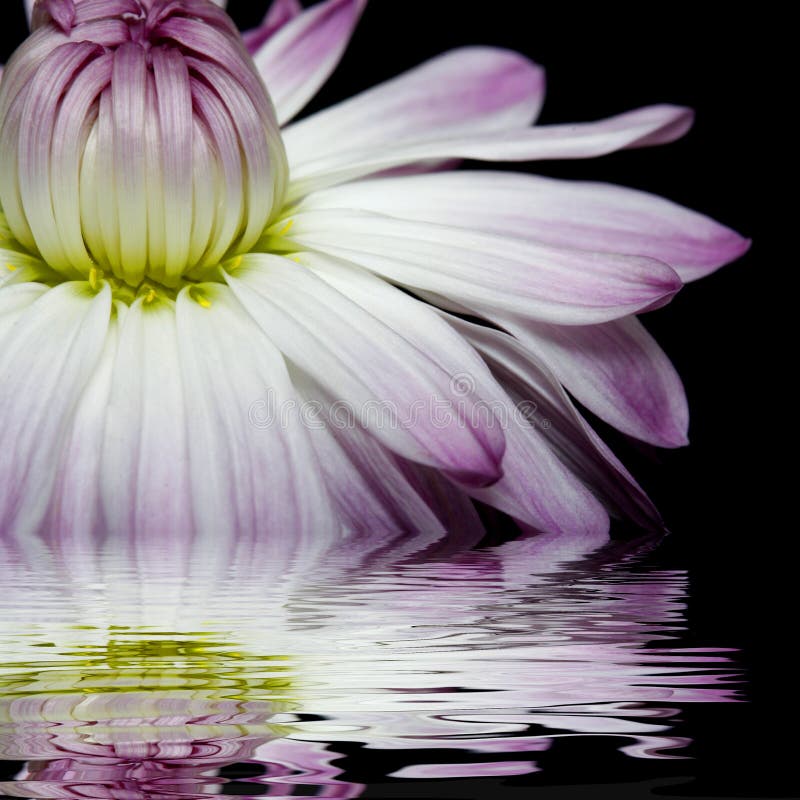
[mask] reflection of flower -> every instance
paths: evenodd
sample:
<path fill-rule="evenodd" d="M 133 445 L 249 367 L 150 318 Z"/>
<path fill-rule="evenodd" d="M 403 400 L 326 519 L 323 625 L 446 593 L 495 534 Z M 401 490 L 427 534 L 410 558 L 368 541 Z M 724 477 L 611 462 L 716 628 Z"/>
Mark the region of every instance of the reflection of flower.
<path fill-rule="evenodd" d="M 0 758 L 29 761 L 15 782 L 2 787 L 7 793 L 36 797 L 123 797 L 127 800 L 164 796 L 187 798 L 202 796 L 226 783 L 217 771 L 231 764 L 264 758 L 255 754 L 267 746 L 271 765 L 266 773 L 276 794 L 291 794 L 292 784 L 311 777 L 329 790 L 321 796 L 342 798 L 355 796 L 359 787 L 337 781 L 338 770 L 329 765 L 333 757 L 314 743 L 279 741 L 290 729 L 273 721 L 286 706 L 292 683 L 279 663 L 273 666 L 274 677 L 255 679 L 236 668 L 237 657 L 212 641 L 144 641 L 134 638 L 126 642 L 111 642 L 103 655 L 94 652 L 95 667 L 23 674 L 5 682 L 0 700 Z M 170 652 L 184 663 L 181 669 L 160 666 Z M 145 665 L 144 670 L 122 666 L 131 662 Z"/>
<path fill-rule="evenodd" d="M 744 252 L 745 240 L 707 218 L 637 191 L 509 174 L 447 171 L 452 158 L 510 161 L 592 157 L 620 149 L 667 143 L 687 132 L 692 116 L 684 107 L 654 106 L 583 125 L 532 127 L 544 97 L 543 71 L 520 55 L 488 47 L 452 51 L 367 93 L 284 128 L 324 82 L 345 48 L 366 0 L 327 0 L 302 13 L 297 0 L 275 0 L 262 26 L 240 37 L 225 12 L 205 0 L 44 0 L 31 4 L 34 32 L 8 64 L 0 88 L 0 192 L 5 280 L 0 292 L 1 450 L 14 455 L 0 466 L 0 525 L 20 533 L 44 530 L 75 538 L 97 531 L 171 537 L 178 548 L 224 535 L 272 532 L 334 538 L 345 532 L 459 529 L 475 539 L 483 528 L 469 498 L 497 507 L 533 529 L 603 537 L 608 524 L 604 505 L 644 523 L 659 520 L 638 486 L 583 420 L 566 391 L 623 433 L 667 448 L 684 444 L 688 414 L 675 370 L 634 316 L 668 302 L 683 282 L 699 278 Z M 364 425 L 345 431 L 325 421 L 337 399 L 360 411 L 374 406 L 407 424 L 384 424 L 365 413 Z M 286 414 L 285 424 L 259 428 L 247 413 L 268 389 Z M 296 409 L 303 399 L 317 402 L 321 426 L 304 425 Z M 520 401 L 534 402 L 542 417 L 533 425 L 509 412 Z M 491 329 L 465 321 L 458 311 L 493 322 Z M 448 416 L 418 412 L 444 401 Z"/>
<path fill-rule="evenodd" d="M 14 619 L 14 603 L 29 603 L 27 634 L 0 633 L 7 663 L 0 672 L 0 756 L 29 761 L 24 782 L 3 787 L 6 792 L 31 796 L 102 796 L 108 785 L 157 795 L 211 789 L 227 781 L 224 764 L 250 762 L 247 780 L 287 797 L 298 784 L 323 787 L 329 797 L 357 797 L 361 787 L 342 778 L 336 760 L 338 743 L 360 742 L 368 752 L 391 751 L 407 764 L 395 772 L 400 778 L 518 774 L 539 769 L 535 759 L 559 736 L 593 736 L 636 757 L 655 758 L 678 754 L 688 740 L 673 729 L 672 717 L 687 703 L 733 700 L 725 655 L 675 646 L 671 640 L 684 623 L 685 574 L 639 566 L 635 552 L 582 554 L 572 537 L 536 536 L 488 550 L 453 553 L 445 561 L 408 561 L 354 572 L 347 564 L 304 585 L 300 578 L 275 587 L 239 562 L 210 580 L 203 564 L 183 565 L 171 579 L 162 571 L 152 572 L 153 556 L 139 566 L 84 552 L 78 561 L 94 578 L 90 585 L 65 578 L 77 565 L 57 565 L 42 558 L 21 570 L 22 554 L 0 561 L 0 573 L 10 592 L 0 598 L 0 618 Z M 171 613 L 156 595 L 171 581 L 178 608 Z"/>

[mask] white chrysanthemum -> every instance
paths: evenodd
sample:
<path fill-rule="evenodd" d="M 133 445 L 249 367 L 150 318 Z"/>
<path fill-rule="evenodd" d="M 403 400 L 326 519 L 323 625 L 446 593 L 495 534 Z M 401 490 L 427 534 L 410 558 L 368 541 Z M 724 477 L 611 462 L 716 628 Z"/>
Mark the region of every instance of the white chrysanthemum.
<path fill-rule="evenodd" d="M 672 141 L 688 129 L 692 115 L 685 107 L 653 106 L 590 124 L 532 127 L 545 94 L 542 70 L 516 53 L 480 46 L 453 51 L 348 101 L 279 130 L 304 106 L 335 66 L 362 11 L 364 0 L 327 0 L 303 12 L 296 0 L 276 0 L 261 27 L 239 38 L 227 14 L 207 0 L 40 0 L 33 8 L 33 33 L 7 65 L 0 89 L 0 201 L 4 207 L 2 261 L 7 277 L 0 291 L 0 527 L 13 535 L 174 537 L 186 547 L 224 534 L 314 536 L 457 531 L 464 541 L 476 541 L 484 531 L 471 499 L 499 508 L 528 529 L 603 538 L 609 509 L 647 525 L 659 518 L 640 488 L 585 422 L 567 394 L 628 435 L 668 448 L 685 443 L 688 412 L 674 368 L 634 316 L 667 302 L 682 285 L 741 255 L 747 243 L 733 231 L 657 197 L 608 185 L 559 182 L 527 175 L 445 171 L 448 160 L 464 158 L 503 161 L 585 157 Z"/>

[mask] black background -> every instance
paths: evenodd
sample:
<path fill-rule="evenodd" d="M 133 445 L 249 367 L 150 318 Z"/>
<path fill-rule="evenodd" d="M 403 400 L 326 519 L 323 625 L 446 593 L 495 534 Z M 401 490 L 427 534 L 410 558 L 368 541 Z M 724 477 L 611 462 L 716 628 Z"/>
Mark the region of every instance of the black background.
<path fill-rule="evenodd" d="M 799 796 L 800 779 L 793 776 L 795 666 L 787 650 L 796 638 L 795 603 L 788 600 L 794 569 L 790 548 L 796 525 L 781 522 L 778 511 L 787 488 L 779 476 L 794 468 L 789 436 L 793 434 L 793 361 L 776 357 L 786 338 L 779 306 L 792 295 L 787 281 L 797 266 L 791 251 L 780 243 L 773 183 L 790 185 L 789 165 L 779 150 L 787 100 L 777 93 L 780 20 L 693 10 L 665 4 L 640 4 L 637 11 L 519 1 L 373 0 L 342 64 L 310 108 L 319 109 L 388 78 L 448 48 L 477 43 L 498 45 L 521 51 L 547 68 L 548 94 L 541 123 L 584 121 L 659 102 L 686 104 L 698 110 L 695 128 L 683 141 L 664 147 L 624 152 L 596 160 L 538 164 L 530 170 L 554 176 L 612 181 L 657 193 L 711 215 L 755 240 L 747 257 L 681 292 L 670 306 L 644 318 L 684 377 L 692 415 L 690 448 L 667 453 L 628 450 L 626 460 L 660 506 L 672 532 L 656 556 L 661 564 L 690 569 L 689 644 L 740 647 L 748 679 L 747 706 L 718 706 L 687 716 L 696 760 L 660 771 L 587 748 L 577 757 L 570 779 L 556 770 L 559 784 L 606 784 L 600 796 L 651 796 L 647 786 L 630 787 L 631 795 L 612 785 L 662 774 L 694 776 L 694 783 L 657 792 L 722 797 Z M 468 797 L 480 794 L 505 796 L 497 781 L 469 785 L 415 784 L 395 793 L 391 786 L 377 787 L 367 796 Z M 1 56 L 4 61 L 24 33 L 22 3 L 6 2 Z M 242 28 L 256 23 L 263 12 L 260 2 L 230 0 L 230 12 Z M 382 772 L 374 761 L 355 759 L 353 780 Z M 543 797 L 590 797 L 579 790 L 541 789 Z M 545 771 L 528 785 L 546 787 L 550 781 Z M 508 787 L 509 796 L 526 797 L 527 791 Z"/>

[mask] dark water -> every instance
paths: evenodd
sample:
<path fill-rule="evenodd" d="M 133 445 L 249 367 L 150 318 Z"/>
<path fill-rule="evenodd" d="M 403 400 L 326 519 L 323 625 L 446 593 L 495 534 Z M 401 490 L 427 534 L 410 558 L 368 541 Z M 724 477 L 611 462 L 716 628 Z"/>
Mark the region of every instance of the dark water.
<path fill-rule="evenodd" d="M 347 557 L 322 558 L 312 572 L 243 553 L 216 562 L 188 557 L 180 565 L 142 553 L 133 559 L 101 554 L 6 551 L 2 558 L 0 709 L 0 753 L 6 777 L 0 789 L 8 797 L 194 798 L 214 794 L 253 797 L 528 797 L 532 787 L 548 786 L 546 797 L 595 796 L 556 792 L 591 778 L 593 763 L 625 764 L 626 786 L 611 787 L 619 798 L 676 793 L 692 773 L 693 715 L 739 702 L 742 680 L 735 650 L 686 645 L 687 573 L 661 567 L 650 543 L 612 546 L 588 555 L 555 539 L 541 538 L 434 560 L 375 558 L 371 567 L 349 565 Z"/>

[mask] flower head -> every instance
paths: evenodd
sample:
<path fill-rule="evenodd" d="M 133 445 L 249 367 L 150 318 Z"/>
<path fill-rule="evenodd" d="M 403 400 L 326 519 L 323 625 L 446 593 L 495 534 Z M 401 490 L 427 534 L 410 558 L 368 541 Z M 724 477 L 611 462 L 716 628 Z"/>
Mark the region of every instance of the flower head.
<path fill-rule="evenodd" d="M 448 533 L 461 545 L 479 541 L 485 530 L 472 500 L 498 508 L 524 528 L 600 542 L 607 536 L 608 511 L 654 527 L 661 521 L 646 495 L 588 424 L 571 398 L 629 436 L 666 448 L 685 444 L 688 416 L 681 380 L 635 316 L 667 303 L 682 286 L 741 255 L 748 243 L 732 230 L 660 198 L 610 185 L 561 182 L 529 175 L 451 170 L 454 160 L 518 161 L 599 156 L 616 150 L 671 142 L 689 130 L 693 114 L 682 106 L 658 105 L 579 125 L 533 126 L 545 95 L 542 69 L 516 53 L 479 46 L 452 51 L 344 103 L 290 123 L 336 66 L 366 0 L 326 0 L 304 11 L 295 0 L 275 0 L 262 25 L 239 38 L 226 13 L 208 0 L 39 0 L 33 7 L 33 33 L 7 66 L 0 88 L 0 229 L 6 278 L 0 289 L 0 415 L 0 527 L 16 535 L 57 536 L 72 547 L 84 537 L 155 537 L 176 550 L 219 547 L 220 536 L 290 538 L 304 548 L 326 540 L 377 550 L 407 531 L 426 532 L 426 548 Z"/>

